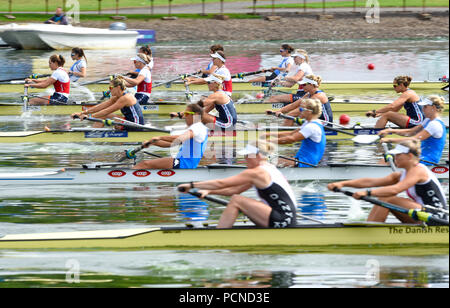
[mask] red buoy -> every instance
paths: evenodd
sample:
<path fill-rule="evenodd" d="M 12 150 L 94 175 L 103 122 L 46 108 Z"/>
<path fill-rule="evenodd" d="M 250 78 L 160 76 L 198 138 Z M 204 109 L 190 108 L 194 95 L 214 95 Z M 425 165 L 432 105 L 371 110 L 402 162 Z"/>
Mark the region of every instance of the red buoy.
<path fill-rule="evenodd" d="M 350 118 L 347 114 L 343 114 L 339 117 L 339 121 L 340 125 L 345 125 L 349 124 L 350 120 Z"/>
<path fill-rule="evenodd" d="M 375 67 L 376 66 L 372 63 L 370 63 L 369 65 L 368 63 L 368 68 L 369 70 L 373 70 Z"/>

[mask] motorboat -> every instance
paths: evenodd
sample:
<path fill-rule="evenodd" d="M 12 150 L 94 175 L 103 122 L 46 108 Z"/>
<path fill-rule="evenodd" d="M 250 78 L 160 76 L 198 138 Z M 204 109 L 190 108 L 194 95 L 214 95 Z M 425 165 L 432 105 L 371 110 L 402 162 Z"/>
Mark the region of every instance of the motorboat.
<path fill-rule="evenodd" d="M 135 48 L 139 32 L 132 30 L 117 30 L 94 28 L 83 27 L 68 25 L 60 25 L 37 23 L 28 23 L 20 24 L 12 23 L 0 27 L 0 39 L 10 46 L 16 49 L 42 49 L 46 50 L 51 49 L 62 50 L 77 47 L 85 49 L 128 49 Z"/>

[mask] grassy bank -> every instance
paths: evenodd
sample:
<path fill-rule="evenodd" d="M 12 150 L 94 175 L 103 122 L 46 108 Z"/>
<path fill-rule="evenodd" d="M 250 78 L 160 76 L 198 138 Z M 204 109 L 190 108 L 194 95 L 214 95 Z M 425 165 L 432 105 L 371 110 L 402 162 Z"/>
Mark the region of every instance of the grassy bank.
<path fill-rule="evenodd" d="M 423 0 L 378 0 L 379 5 L 383 8 L 394 7 L 421 7 L 425 4 Z M 330 8 L 357 7 L 366 7 L 367 1 L 325 1 L 325 8 Z M 287 4 L 275 4 L 274 7 L 277 8 L 302 8 L 306 6 L 306 8 L 323 8 L 323 2 L 306 3 L 306 5 L 304 5 L 302 0 L 297 3 Z M 449 7 L 449 1 L 445 0 L 426 0 L 425 3 L 426 7 Z M 257 5 L 256 8 L 271 8 L 273 5 Z"/>
<path fill-rule="evenodd" d="M 46 10 L 45 0 L 12 0 L 12 12 L 18 12 L 22 11 L 31 12 L 45 12 Z M 119 0 L 119 8 L 134 7 L 150 7 L 151 1 L 149 0 Z M 99 6 L 99 0 L 78 0 L 81 11 L 97 11 Z M 116 9 L 116 0 L 101 0 L 101 9 Z M 57 6 L 63 7 L 63 0 L 48 0 L 48 8 L 49 12 L 53 12 Z M 171 5 L 178 5 L 189 4 L 202 3 L 202 0 L 173 0 Z M 9 11 L 8 0 L 0 0 L 0 11 Z M 156 6 L 168 6 L 168 0 L 154 0 L 153 3 Z M 215 3 L 220 2 L 219 0 L 205 0 L 205 3 Z M 241 0 L 225 0 L 225 2 L 239 1 Z"/>
<path fill-rule="evenodd" d="M 28 14 L 13 14 L 17 18 L 13 20 L 9 19 L 0 14 L 0 23 L 21 22 L 43 22 L 52 16 L 51 14 L 26 13 Z M 80 22 L 97 21 L 107 21 L 114 22 L 110 17 L 115 16 L 115 14 L 94 15 L 90 14 L 80 14 Z M 127 20 L 141 20 L 160 19 L 168 14 L 156 14 L 152 15 L 148 14 L 121 14 L 119 15 L 127 17 Z M 178 18 L 197 19 L 211 19 L 216 14 L 199 15 L 201 14 L 174 14 L 170 15 Z M 225 14 L 231 19 L 257 19 L 262 18 L 257 15 L 243 14 Z"/>

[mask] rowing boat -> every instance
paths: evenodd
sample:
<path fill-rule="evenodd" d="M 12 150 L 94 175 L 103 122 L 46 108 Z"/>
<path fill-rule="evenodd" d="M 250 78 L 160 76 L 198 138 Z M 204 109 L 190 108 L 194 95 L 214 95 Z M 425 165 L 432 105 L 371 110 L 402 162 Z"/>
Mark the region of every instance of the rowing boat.
<path fill-rule="evenodd" d="M 357 247 L 369 250 L 387 246 L 396 249 L 406 246 L 414 246 L 426 249 L 430 246 L 448 248 L 449 242 L 449 226 L 424 226 L 400 224 L 370 223 L 336 223 L 334 224 L 312 224 L 282 229 L 272 229 L 258 228 L 251 226 L 240 226 L 227 229 L 218 229 L 211 227 L 155 227 L 128 229 L 85 231 L 6 235 L 0 238 L 0 250 L 10 249 L 57 250 L 130 250 L 167 249 L 171 248 L 180 249 L 236 249 L 264 247 L 298 249 L 303 249 L 325 247 L 337 252 L 346 247 Z"/>
<path fill-rule="evenodd" d="M 167 133 L 148 131 L 131 131 L 115 130 L 112 128 L 73 128 L 69 130 L 17 131 L 5 132 L 0 132 L 0 143 L 80 143 L 84 142 L 117 143 L 136 143 L 151 139 L 153 137 L 164 135 L 171 133 L 173 135 L 182 133 L 182 130 L 173 130 Z M 255 128 L 244 128 L 222 132 L 218 131 L 210 131 L 209 137 L 209 141 L 247 141 L 257 140 L 263 133 L 272 132 L 290 131 L 299 128 L 292 126 L 266 126 Z M 381 130 L 369 127 L 363 128 L 351 128 L 341 129 L 341 132 L 326 130 L 326 136 L 327 140 L 348 140 L 352 138 L 356 135 L 375 135 Z M 390 135 L 390 137 L 398 137 L 398 135 Z"/>
<path fill-rule="evenodd" d="M 242 172 L 245 167 L 240 165 L 229 166 L 216 164 L 200 167 L 196 169 L 157 169 L 137 170 L 131 169 L 122 163 L 91 163 L 79 168 L 65 168 L 54 171 L 47 171 L 33 170 L 33 172 L 0 174 L 0 185 L 31 185 L 71 184 L 120 183 L 118 184 L 137 183 L 147 184 L 152 183 L 183 183 L 190 182 L 193 178 L 197 181 L 204 181 L 212 179 L 230 177 Z M 339 163 L 311 168 L 278 168 L 288 181 L 333 180 L 342 180 L 362 178 L 370 174 L 371 177 L 381 178 L 392 173 L 392 169 L 386 165 L 348 164 Z M 449 179 L 449 166 L 436 166 L 429 168 L 438 179 Z"/>
<path fill-rule="evenodd" d="M 68 105 L 27 106 L 26 108 L 20 103 L 0 103 L 0 115 L 20 115 L 25 112 L 37 115 L 68 115 L 86 110 L 94 105 L 75 103 Z M 378 109 L 391 102 L 365 101 L 358 102 L 354 101 L 332 101 L 331 105 L 334 114 L 345 113 L 354 113 L 362 114 L 370 110 Z M 277 110 L 287 105 L 283 103 L 265 103 L 257 101 L 247 101 L 245 102 L 239 102 L 235 103 L 237 114 L 264 114 L 266 110 Z M 166 102 L 155 102 L 151 104 L 142 105 L 143 113 L 146 114 L 167 115 L 173 112 L 183 111 L 186 106 L 187 102 Z M 447 103 L 444 113 L 447 114 L 449 109 Z"/>
<path fill-rule="evenodd" d="M 342 94 L 352 94 L 354 95 L 372 93 L 383 94 L 393 94 L 392 81 L 375 81 L 371 82 L 359 81 L 338 81 L 334 82 L 330 81 L 321 83 L 321 89 L 326 92 L 333 95 Z M 442 91 L 441 89 L 448 84 L 438 81 L 417 81 L 411 83 L 410 87 L 422 95 L 429 94 L 437 94 Z M 252 83 L 245 81 L 233 81 L 233 91 L 253 91 L 257 92 L 267 89 L 266 85 L 259 83 Z M 17 81 L 18 84 L 4 83 L 0 85 L 0 93 L 19 93 L 23 92 L 23 81 Z M 151 92 L 168 91 L 178 91 L 185 92 L 185 88 L 184 83 L 179 81 L 168 84 L 169 88 L 164 86 L 154 88 Z M 93 92 L 100 92 L 108 90 L 108 82 L 102 82 L 100 83 L 94 83 L 84 86 Z M 189 85 L 190 91 L 208 91 L 206 85 Z M 273 89 L 284 91 L 295 91 L 296 86 L 291 88 L 281 87 L 274 87 Z M 154 81 L 154 85 L 164 81 Z M 38 89 L 32 89 L 38 92 L 43 91 Z"/>

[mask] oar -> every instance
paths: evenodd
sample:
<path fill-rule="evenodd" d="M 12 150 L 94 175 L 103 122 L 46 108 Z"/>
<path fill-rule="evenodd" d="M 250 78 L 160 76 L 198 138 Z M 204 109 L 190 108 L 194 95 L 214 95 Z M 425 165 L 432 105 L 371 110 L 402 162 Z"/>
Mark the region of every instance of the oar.
<path fill-rule="evenodd" d="M 29 87 L 28 89 L 28 87 L 24 87 L 24 94 L 22 98 L 22 100 L 23 104 L 22 109 L 24 112 L 27 111 L 28 107 L 28 99 L 29 101 L 28 92 Z"/>
<path fill-rule="evenodd" d="M 385 153 L 385 156 L 384 154 L 385 159 L 389 164 L 393 172 L 395 172 L 397 171 L 397 167 L 396 166 L 392 155 L 387 153 L 389 150 L 387 145 L 386 143 L 382 143 L 382 146 Z"/>
<path fill-rule="evenodd" d="M 265 72 L 267 70 L 257 70 L 259 71 L 247 72 L 237 73 L 231 76 L 231 78 L 236 78 L 243 79 L 243 77 L 244 77 L 257 74 Z"/>
<path fill-rule="evenodd" d="M 422 221 L 427 223 L 431 222 L 440 225 L 450 226 L 448 221 L 434 216 L 430 213 L 421 210 L 415 209 L 407 209 L 385 202 L 379 200 L 371 197 L 366 196 L 362 196 L 361 199 L 368 202 L 400 213 L 406 214 L 413 219 L 418 221 Z M 348 196 L 353 196 L 353 192 L 339 189 L 340 188 L 334 188 L 334 191 L 343 193 Z"/>
<path fill-rule="evenodd" d="M 166 81 L 153 85 L 152 84 L 152 88 L 154 88 L 159 87 L 163 85 L 167 85 L 167 87 L 171 87 L 169 85 L 174 82 L 180 80 L 185 79 L 189 76 L 197 75 L 198 74 L 202 72 L 200 70 L 193 73 L 179 75 L 179 76 L 171 80 Z"/>
<path fill-rule="evenodd" d="M 86 120 L 94 122 L 102 123 L 106 126 L 113 126 L 120 125 L 125 127 L 141 129 L 146 131 L 157 132 L 166 133 L 170 133 L 170 131 L 162 129 L 157 128 L 149 127 L 135 123 L 129 122 L 117 122 L 113 120 L 109 119 L 101 119 L 89 117 Z M 74 119 L 78 119 L 78 116 L 75 116 Z"/>
<path fill-rule="evenodd" d="M 193 94 L 190 90 L 189 86 L 186 80 L 184 82 L 185 89 L 185 93 L 186 99 L 190 102 L 192 102 Z"/>
<path fill-rule="evenodd" d="M 126 150 L 122 153 L 115 155 L 115 159 L 119 162 L 121 162 L 127 159 L 134 159 L 136 158 L 136 154 L 145 148 L 151 145 L 152 143 L 151 139 L 149 142 L 144 143 L 137 147 L 133 149 Z"/>
<path fill-rule="evenodd" d="M 106 77 L 92 81 L 91 81 L 80 83 L 80 86 L 84 86 L 97 83 L 104 81 L 110 80 L 108 81 L 110 81 L 114 79 L 114 75 L 108 75 L 110 76 Z"/>
<path fill-rule="evenodd" d="M 369 135 L 357 134 L 340 129 L 335 128 L 327 126 L 325 126 L 324 129 L 327 130 L 335 131 L 341 133 L 353 136 L 356 136 L 351 140 L 357 143 L 365 144 L 369 144 L 374 142 L 380 139 L 381 138 L 377 135 Z M 279 117 L 294 121 L 296 123 L 300 125 L 302 124 L 302 121 L 298 120 L 299 119 L 288 115 L 280 114 Z M 275 115 L 275 113 L 271 111 L 267 111 L 266 113 L 268 114 Z"/>
<path fill-rule="evenodd" d="M 313 167 L 318 167 L 318 165 L 315 165 L 308 163 L 300 161 L 294 158 L 282 155 L 277 155 L 278 157 L 288 160 L 293 161 L 299 164 L 303 164 Z"/>
<path fill-rule="evenodd" d="M 0 83 L 4 83 L 9 82 L 16 83 L 13 81 L 17 81 L 22 82 L 24 83 L 24 79 L 36 79 L 43 78 L 51 76 L 51 74 L 32 74 L 32 75 L 22 78 L 16 78 L 0 80 Z"/>

